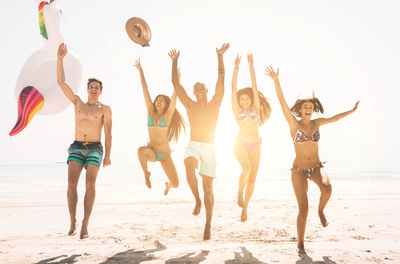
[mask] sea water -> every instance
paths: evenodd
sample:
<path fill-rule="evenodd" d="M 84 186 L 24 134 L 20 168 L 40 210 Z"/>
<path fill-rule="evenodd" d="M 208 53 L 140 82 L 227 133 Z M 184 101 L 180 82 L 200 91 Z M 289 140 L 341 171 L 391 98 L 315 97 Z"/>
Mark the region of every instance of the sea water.
<path fill-rule="evenodd" d="M 193 202 L 193 197 L 185 178 L 183 166 L 178 165 L 177 169 L 179 176 L 180 184 L 177 189 L 171 189 L 167 196 L 162 195 L 167 179 L 159 163 L 149 164 L 149 169 L 152 173 L 151 177 L 152 185 L 151 190 L 145 186 L 143 173 L 139 164 L 115 164 L 105 168 L 101 168 L 96 183 L 96 203 L 109 204 L 159 202 L 173 203 L 182 202 Z M 63 163 L 43 165 L 0 165 L 0 207 L 9 206 L 37 206 L 66 204 L 66 194 L 68 179 L 68 165 Z M 399 195 L 400 191 L 400 171 L 335 171 L 330 170 L 329 174 L 333 187 L 333 196 L 345 196 L 351 198 L 363 198 L 377 196 L 381 197 Z M 252 200 L 284 200 L 295 199 L 291 184 L 290 169 L 259 170 Z M 216 201 L 236 201 L 240 171 L 236 168 L 224 167 L 219 166 L 217 170 L 217 177 L 214 182 L 214 193 Z M 83 170 L 79 180 L 78 192 L 82 198 L 85 190 L 85 170 Z M 319 196 L 319 190 L 317 186 L 309 181 L 309 196 Z M 202 192 L 201 177 L 198 177 L 200 194 Z"/>

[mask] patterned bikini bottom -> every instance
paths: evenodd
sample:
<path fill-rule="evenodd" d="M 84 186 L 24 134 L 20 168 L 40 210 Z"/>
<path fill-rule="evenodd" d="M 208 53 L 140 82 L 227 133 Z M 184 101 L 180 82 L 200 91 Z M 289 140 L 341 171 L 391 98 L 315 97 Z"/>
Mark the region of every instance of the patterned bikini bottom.
<path fill-rule="evenodd" d="M 322 165 L 326 163 L 327 162 L 319 162 L 319 163 L 315 165 L 311 168 L 307 169 L 302 169 L 295 166 L 294 165 L 291 169 L 293 172 L 293 170 L 297 171 L 308 178 L 310 178 L 316 169 L 325 167 Z"/>

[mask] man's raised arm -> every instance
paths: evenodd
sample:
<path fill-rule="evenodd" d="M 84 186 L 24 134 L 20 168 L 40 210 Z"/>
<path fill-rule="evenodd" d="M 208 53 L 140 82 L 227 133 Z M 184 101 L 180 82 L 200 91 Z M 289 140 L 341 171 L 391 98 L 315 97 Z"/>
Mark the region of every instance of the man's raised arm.
<path fill-rule="evenodd" d="M 230 44 L 228 43 L 224 43 L 220 49 L 216 48 L 216 50 L 218 57 L 218 79 L 216 85 L 214 99 L 217 100 L 218 104 L 221 104 L 224 93 L 224 82 L 225 72 L 223 59 L 223 55 L 228 48 L 229 50 Z"/>
<path fill-rule="evenodd" d="M 74 94 L 73 90 L 70 87 L 65 81 L 65 77 L 63 64 L 63 60 L 65 56 L 67 53 L 67 48 L 65 44 L 66 43 L 61 43 L 59 46 L 57 54 L 57 81 L 63 92 L 68 99 L 74 104 L 76 104 L 76 103 L 78 96 Z"/>
<path fill-rule="evenodd" d="M 178 52 L 174 49 L 175 50 L 171 50 L 168 54 L 170 57 L 173 63 L 172 64 L 172 81 L 173 85 L 178 97 L 182 103 L 185 107 L 188 107 L 192 101 L 181 84 L 180 85 L 180 80 L 178 76 L 178 69 L 177 65 L 180 52 L 178 50 Z"/>

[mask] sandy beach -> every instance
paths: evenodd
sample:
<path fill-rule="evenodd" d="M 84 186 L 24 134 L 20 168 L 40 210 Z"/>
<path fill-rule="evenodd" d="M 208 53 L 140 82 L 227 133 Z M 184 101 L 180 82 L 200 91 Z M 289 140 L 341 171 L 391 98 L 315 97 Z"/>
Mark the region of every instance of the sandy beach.
<path fill-rule="evenodd" d="M 173 264 L 243 264 L 247 263 L 290 264 L 400 264 L 400 184 L 398 119 L 400 62 L 400 1 L 228 1 L 187 1 L 183 0 L 165 1 L 83 1 L 51 0 L 49 6 L 43 1 L 3 1 L 0 19 L 2 38 L 0 52 L 1 91 L 0 108 L 0 264 L 126 264 Z M 245 132 L 236 113 L 232 85 L 237 72 L 237 89 L 248 87 L 257 88 L 271 105 L 271 117 L 258 130 L 261 146 L 260 164 L 246 223 L 240 222 L 241 209 L 236 203 L 241 166 L 233 153 L 238 134 Z M 89 238 L 82 240 L 78 236 L 84 214 L 85 170 L 81 174 L 78 187 L 77 234 L 69 237 L 70 220 L 67 201 L 67 150 L 74 139 L 103 142 L 105 165 L 111 160 L 111 166 L 101 168 L 96 181 L 96 197 L 88 228 Z M 190 140 L 216 143 L 217 177 L 213 183 L 215 201 L 210 240 L 204 242 L 205 207 L 197 217 L 192 215 L 195 202 L 185 177 L 184 154 Z M 330 225 L 324 228 L 318 216 L 319 188 L 309 181 L 308 192 L 309 209 L 305 236 L 305 254 L 298 254 L 296 222 L 298 207 L 291 181 L 291 169 L 295 158 L 317 161 L 316 151 L 330 178 L 333 191 L 324 213 Z M 156 136 L 160 141 L 158 151 L 170 152 L 179 177 L 179 187 L 163 195 L 166 177 L 159 162 L 150 164 L 152 190 L 146 187 L 138 156 L 139 146 L 152 146 Z M 170 140 L 169 151 L 159 137 L 165 135 L 166 127 L 175 123 L 168 119 L 170 111 L 154 114 L 141 79 L 145 79 L 152 102 L 160 94 L 174 98 L 175 85 L 180 90 L 176 106 L 187 126 L 177 142 Z M 301 149 L 294 145 L 292 121 L 288 118 L 286 104 L 290 109 L 297 100 L 316 97 L 321 104 L 318 111 L 299 123 L 298 132 L 303 132 L 304 140 L 318 142 Z M 194 87 L 196 83 L 204 83 L 208 102 L 222 100 L 219 110 L 203 107 L 208 118 L 188 119 L 188 115 L 198 112 L 187 109 L 181 85 L 190 98 L 197 101 Z M 180 85 L 173 84 L 171 73 L 173 63 L 168 53 L 174 50 L 179 52 Z M 101 91 L 89 92 L 87 81 L 90 77 L 102 81 Z M 58 46 L 62 41 L 68 46 L 61 74 Z M 125 25 L 132 18 L 143 20 L 151 30 L 135 24 L 133 32 Z M 276 72 L 286 103 L 268 71 L 268 66 Z M 66 87 L 66 83 L 88 106 L 77 107 L 77 99 Z M 132 33 L 146 38 L 149 46 L 131 40 Z M 222 57 L 220 46 L 228 42 L 231 46 Z M 134 65 L 139 58 L 144 77 Z M 257 119 L 248 106 L 248 119 Z M 255 138 L 255 125 L 246 138 Z M 258 109 L 252 94 L 250 107 Z M 357 105 L 357 111 L 342 119 Z M 241 56 L 240 68 L 234 61 Z"/>
<path fill-rule="evenodd" d="M 326 211 L 329 225 L 326 229 L 321 226 L 317 215 L 318 189 L 311 183 L 309 187 L 309 201 L 310 207 L 306 233 L 306 244 L 307 255 L 298 255 L 296 251 L 296 226 L 297 206 L 289 181 L 259 180 L 254 197 L 249 206 L 249 220 L 244 223 L 240 223 L 240 209 L 235 202 L 235 182 L 228 184 L 224 178 L 215 183 L 215 205 L 211 241 L 201 241 L 205 215 L 204 207 L 198 217 L 191 215 L 194 203 L 191 199 L 186 182 L 182 181 L 181 186 L 166 197 L 162 196 L 163 178 L 154 176 L 154 188 L 147 190 L 139 177 L 133 185 L 125 184 L 123 178 L 120 183 L 110 184 L 113 180 L 99 180 L 96 200 L 89 227 L 89 238 L 81 241 L 78 235 L 71 237 L 67 236 L 69 221 L 64 187 L 61 181 L 45 185 L 31 183 L 28 189 L 8 182 L 1 185 L 3 192 L 0 202 L 0 263 L 185 263 L 375 263 L 400 263 L 400 193 L 398 181 L 367 180 L 363 185 L 356 181 L 333 181 L 334 192 Z M 80 199 L 78 209 L 78 221 L 83 218 L 82 200 L 85 187 L 80 183 Z M 61 166 L 56 170 L 61 173 L 65 169 Z"/>

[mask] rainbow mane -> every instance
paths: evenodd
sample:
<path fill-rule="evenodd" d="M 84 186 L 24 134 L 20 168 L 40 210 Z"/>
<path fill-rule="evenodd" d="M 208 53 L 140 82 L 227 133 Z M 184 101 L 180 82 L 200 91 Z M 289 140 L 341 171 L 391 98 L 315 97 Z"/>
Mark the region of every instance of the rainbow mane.
<path fill-rule="evenodd" d="M 41 35 L 45 38 L 48 39 L 45 23 L 43 15 L 43 10 L 44 6 L 48 4 L 49 3 L 45 1 L 41 1 L 39 5 L 39 23 Z"/>

